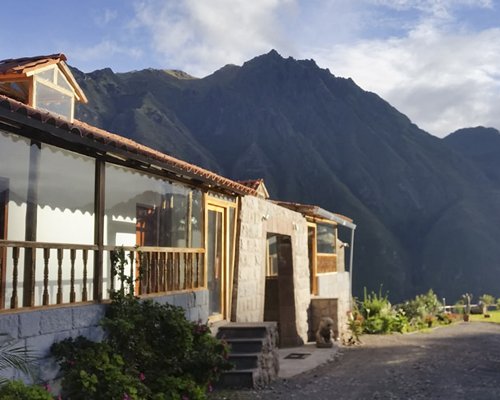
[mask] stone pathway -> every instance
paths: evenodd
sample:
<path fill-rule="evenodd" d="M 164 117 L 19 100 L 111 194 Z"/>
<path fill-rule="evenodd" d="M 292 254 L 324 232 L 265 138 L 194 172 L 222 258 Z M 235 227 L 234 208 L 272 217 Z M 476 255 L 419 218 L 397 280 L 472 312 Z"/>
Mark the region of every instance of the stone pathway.
<path fill-rule="evenodd" d="M 446 327 L 442 327 L 423 333 L 363 336 L 363 345 L 359 346 L 341 348 L 332 362 L 288 379 L 283 379 L 262 390 L 233 391 L 214 393 L 211 398 L 219 400 L 248 400 L 252 399 L 273 400 L 308 399 L 365 400 L 432 400 L 436 399 L 451 400 L 500 400 L 500 325 L 488 323 L 459 323 Z"/>

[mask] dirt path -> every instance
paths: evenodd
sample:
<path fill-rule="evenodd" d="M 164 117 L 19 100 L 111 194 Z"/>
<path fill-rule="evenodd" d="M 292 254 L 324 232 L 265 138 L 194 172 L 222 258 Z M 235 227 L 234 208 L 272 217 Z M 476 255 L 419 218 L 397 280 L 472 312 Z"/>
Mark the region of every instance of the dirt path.
<path fill-rule="evenodd" d="M 243 400 L 252 399 L 273 400 L 288 399 L 383 400 L 397 399 L 426 400 L 442 399 L 451 400 L 500 400 L 500 325 L 485 323 L 461 323 L 446 327 L 439 328 L 427 333 L 417 333 L 404 335 L 364 336 L 362 346 L 341 348 L 337 360 L 285 381 L 278 382 L 263 390 L 226 393 L 218 398 Z"/>

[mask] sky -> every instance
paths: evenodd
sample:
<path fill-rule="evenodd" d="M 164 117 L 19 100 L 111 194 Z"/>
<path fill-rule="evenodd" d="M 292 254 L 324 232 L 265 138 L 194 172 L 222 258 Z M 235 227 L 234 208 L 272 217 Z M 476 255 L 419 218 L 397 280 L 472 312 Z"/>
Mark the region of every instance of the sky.
<path fill-rule="evenodd" d="M 110 67 L 115 73 L 148 68 L 179 69 L 197 77 L 205 77 L 227 64 L 241 65 L 247 60 L 275 49 L 284 57 L 300 59 L 314 59 L 320 68 L 327 68 L 336 76 L 351 78 L 364 89 L 378 94 L 407 116 L 421 128 L 440 138 L 460 128 L 482 125 L 500 129 L 500 1 L 486 0 L 69 0 L 24 0 L 10 3 L 3 7 L 4 16 L 0 25 L 0 59 L 59 53 L 66 54 L 69 64 L 85 72 Z M 5 18 L 6 10 L 11 13 L 12 18 Z"/>

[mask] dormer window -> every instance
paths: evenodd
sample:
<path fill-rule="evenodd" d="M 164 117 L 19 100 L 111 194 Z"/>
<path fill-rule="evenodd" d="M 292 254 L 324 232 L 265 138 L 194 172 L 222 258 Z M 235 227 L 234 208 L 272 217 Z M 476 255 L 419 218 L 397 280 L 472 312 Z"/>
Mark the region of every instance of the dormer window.
<path fill-rule="evenodd" d="M 61 53 L 56 55 L 4 60 L 0 62 L 0 93 L 18 100 L 35 108 L 48 112 L 72 122 L 74 116 L 75 100 L 86 103 L 87 99 L 65 63 L 66 57 Z"/>
<path fill-rule="evenodd" d="M 56 66 L 47 70 L 43 71 L 34 75 L 34 88 L 33 105 L 35 108 L 54 113 L 71 121 L 74 114 L 74 92 L 64 76 Z"/>

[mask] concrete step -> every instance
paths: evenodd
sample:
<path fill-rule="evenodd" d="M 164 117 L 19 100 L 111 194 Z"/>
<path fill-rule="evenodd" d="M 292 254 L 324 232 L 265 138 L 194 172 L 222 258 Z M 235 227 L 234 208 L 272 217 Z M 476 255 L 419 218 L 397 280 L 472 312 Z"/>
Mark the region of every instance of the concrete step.
<path fill-rule="evenodd" d="M 229 325 L 219 327 L 217 334 L 217 338 L 222 339 L 229 340 L 235 338 L 246 339 L 251 338 L 249 339 L 265 338 L 267 334 L 267 326 L 249 325 L 235 325 L 231 324 Z"/>
<path fill-rule="evenodd" d="M 260 339 L 242 338 L 243 339 L 235 338 L 229 338 L 225 341 L 230 345 L 231 353 L 261 353 L 263 346 L 263 340 L 259 338 Z"/>
<path fill-rule="evenodd" d="M 218 387 L 231 388 L 253 388 L 255 384 L 255 376 L 256 372 L 252 368 L 247 370 L 238 370 L 228 371 L 223 374 L 220 379 L 216 386 Z"/>
<path fill-rule="evenodd" d="M 234 370 L 238 371 L 244 370 L 257 369 L 260 355 L 259 353 L 240 353 L 236 354 L 230 353 L 228 360 L 234 364 Z"/>

